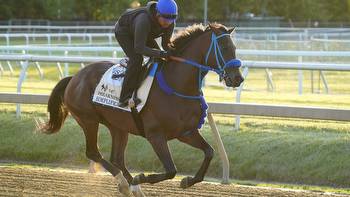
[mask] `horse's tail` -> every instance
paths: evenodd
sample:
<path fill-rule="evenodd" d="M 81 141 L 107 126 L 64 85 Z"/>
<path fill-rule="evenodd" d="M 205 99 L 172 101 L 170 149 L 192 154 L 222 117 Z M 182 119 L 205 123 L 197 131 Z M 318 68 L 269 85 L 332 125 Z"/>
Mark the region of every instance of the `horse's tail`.
<path fill-rule="evenodd" d="M 49 118 L 48 122 L 39 125 L 39 130 L 47 134 L 52 134 L 58 132 L 62 126 L 68 114 L 68 111 L 64 105 L 63 100 L 65 90 L 67 86 L 72 78 L 73 77 L 66 77 L 59 81 L 57 85 L 53 89 L 48 101 L 48 106 Z"/>

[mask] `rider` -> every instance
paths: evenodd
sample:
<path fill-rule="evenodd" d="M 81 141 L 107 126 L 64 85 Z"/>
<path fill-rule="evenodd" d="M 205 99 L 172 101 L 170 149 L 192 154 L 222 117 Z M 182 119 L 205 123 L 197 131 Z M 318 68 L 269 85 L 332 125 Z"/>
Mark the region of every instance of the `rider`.
<path fill-rule="evenodd" d="M 133 92 L 138 88 L 139 77 L 143 61 L 143 55 L 151 57 L 162 58 L 168 59 L 172 54 L 171 50 L 169 47 L 170 39 L 174 30 L 176 18 L 178 14 L 177 3 L 173 0 L 158 0 L 158 2 L 152 1 L 148 3 L 146 7 L 143 7 L 123 13 L 116 24 L 115 29 L 115 36 L 119 44 L 129 59 L 126 73 L 122 87 L 122 89 L 119 101 L 119 106 L 124 107 L 128 105 L 128 101 L 132 96 Z M 155 40 L 155 39 L 162 36 L 162 48 L 165 50 L 161 50 Z M 141 101 L 136 98 L 135 103 Z"/>

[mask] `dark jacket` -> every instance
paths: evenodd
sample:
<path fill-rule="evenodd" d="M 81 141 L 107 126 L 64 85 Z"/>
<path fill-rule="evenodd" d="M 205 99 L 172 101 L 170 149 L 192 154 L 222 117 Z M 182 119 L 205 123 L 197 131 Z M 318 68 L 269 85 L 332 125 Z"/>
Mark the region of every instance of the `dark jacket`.
<path fill-rule="evenodd" d="M 146 43 L 150 40 L 153 40 L 159 37 L 162 37 L 162 46 L 164 50 L 168 50 L 168 44 L 170 43 L 170 39 L 174 29 L 175 24 L 174 23 L 165 29 L 160 26 L 156 18 L 156 2 L 152 1 L 147 4 L 147 7 L 143 7 L 123 13 L 119 19 L 115 27 L 115 35 L 123 35 L 130 36 L 134 39 L 134 44 L 135 52 L 146 56 L 157 57 L 161 57 L 162 52 L 158 49 L 148 47 Z"/>

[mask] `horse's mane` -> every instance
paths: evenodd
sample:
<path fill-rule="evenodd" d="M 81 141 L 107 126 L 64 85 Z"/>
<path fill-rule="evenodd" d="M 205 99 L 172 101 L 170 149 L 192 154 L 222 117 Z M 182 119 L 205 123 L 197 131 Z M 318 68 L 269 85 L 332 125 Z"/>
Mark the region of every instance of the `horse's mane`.
<path fill-rule="evenodd" d="M 206 26 L 206 27 L 201 24 L 194 24 L 194 25 L 186 27 L 185 29 L 179 31 L 173 36 L 171 40 L 170 47 L 174 49 L 176 53 L 179 53 L 192 39 L 197 37 L 206 32 L 210 30 L 209 26 Z M 223 31 L 227 31 L 227 28 L 221 24 L 217 23 L 212 23 L 211 26 L 212 26 L 219 29 Z"/>

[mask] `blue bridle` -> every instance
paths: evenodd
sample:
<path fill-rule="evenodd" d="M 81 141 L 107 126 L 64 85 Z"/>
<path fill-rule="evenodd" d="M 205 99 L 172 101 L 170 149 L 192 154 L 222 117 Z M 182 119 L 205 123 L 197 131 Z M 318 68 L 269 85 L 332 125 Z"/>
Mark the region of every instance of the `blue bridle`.
<path fill-rule="evenodd" d="M 211 52 L 214 47 L 214 50 L 217 64 L 218 65 L 218 69 L 215 69 L 215 73 L 216 71 L 220 76 L 223 72 L 224 74 L 224 69 L 230 67 L 240 67 L 241 65 L 241 61 L 238 59 L 232 59 L 229 61 L 227 63 L 223 57 L 220 47 L 218 43 L 218 39 L 223 38 L 221 37 L 229 36 L 230 38 L 230 34 L 223 34 L 219 36 L 216 36 L 215 33 L 212 33 L 211 44 L 207 53 L 205 61 L 206 65 L 208 64 L 208 60 Z M 221 64 L 219 58 L 221 58 L 221 61 L 225 64 L 223 65 Z"/>
<path fill-rule="evenodd" d="M 232 59 L 226 62 L 224 58 L 218 42 L 219 39 L 226 36 L 232 36 L 229 34 L 222 34 L 218 36 L 217 37 L 213 31 L 211 38 L 211 43 L 205 58 L 205 65 L 202 65 L 190 60 L 185 60 L 184 62 L 195 67 L 199 68 L 199 73 L 201 77 L 203 72 L 213 71 L 219 75 L 221 79 L 225 77 L 225 70 L 226 68 L 235 67 L 239 68 L 241 65 L 241 61 L 238 59 Z M 217 68 L 213 68 L 209 66 L 207 66 L 209 57 L 212 52 L 213 49 L 214 51 L 215 57 L 217 65 Z M 202 82 L 202 78 L 200 77 L 199 78 L 199 89 L 201 86 Z"/>
<path fill-rule="evenodd" d="M 206 76 L 201 74 L 210 71 L 216 72 L 220 76 L 220 80 L 225 77 L 225 68 L 239 68 L 241 65 L 241 61 L 238 59 L 232 59 L 226 62 L 222 54 L 222 52 L 218 43 L 218 39 L 226 36 L 230 36 L 230 34 L 222 34 L 217 37 L 213 31 L 211 38 L 211 43 L 205 58 L 205 65 L 200 64 L 191 60 L 183 60 L 182 62 L 193 66 L 199 68 L 199 74 L 198 81 L 200 96 L 188 96 L 177 92 L 172 88 L 168 86 L 164 78 L 163 74 L 161 70 L 158 71 L 156 76 L 158 84 L 163 91 L 169 95 L 175 95 L 179 97 L 187 99 L 200 100 L 201 104 L 202 115 L 201 116 L 200 121 L 197 128 L 200 129 L 204 123 L 204 120 L 207 115 L 208 106 L 202 94 L 201 88 L 202 86 L 202 79 Z M 213 68 L 208 66 L 208 59 L 213 49 L 216 58 L 217 68 Z"/>

